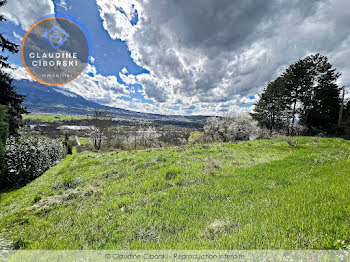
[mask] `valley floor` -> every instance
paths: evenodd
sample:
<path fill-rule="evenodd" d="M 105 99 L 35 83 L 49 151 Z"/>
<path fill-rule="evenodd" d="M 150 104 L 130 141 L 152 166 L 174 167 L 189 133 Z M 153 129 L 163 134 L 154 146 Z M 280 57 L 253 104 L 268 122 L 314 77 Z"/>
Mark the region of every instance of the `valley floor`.
<path fill-rule="evenodd" d="M 75 153 L 23 188 L 1 195 L 0 204 L 0 239 L 8 241 L 12 248 L 19 249 L 345 249 L 350 247 L 350 142 L 340 139 L 314 138 L 302 137 L 299 148 L 290 147 L 284 140 L 258 140 L 234 144 L 218 143 L 200 146 L 107 153 Z"/>

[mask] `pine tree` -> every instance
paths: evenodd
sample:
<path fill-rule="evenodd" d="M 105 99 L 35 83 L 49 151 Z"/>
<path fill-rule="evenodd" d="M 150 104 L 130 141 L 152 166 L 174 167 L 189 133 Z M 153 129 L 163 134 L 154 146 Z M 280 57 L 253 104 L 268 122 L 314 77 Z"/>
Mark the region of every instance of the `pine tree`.
<path fill-rule="evenodd" d="M 283 81 L 286 83 L 286 92 L 290 99 L 290 108 L 291 106 L 290 115 L 290 123 L 289 132 L 293 133 L 299 115 L 302 114 L 303 106 L 306 106 L 305 102 L 308 95 L 311 91 L 310 90 L 314 73 L 311 69 L 310 58 L 305 58 L 307 59 L 300 60 L 293 64 L 288 68 L 282 76 Z"/>
<path fill-rule="evenodd" d="M 337 85 L 336 82 L 340 75 L 331 65 L 326 57 L 319 54 L 315 54 L 298 61 L 287 68 L 283 74 L 264 89 L 259 102 L 256 105 L 253 115 L 261 125 L 268 127 L 272 130 L 284 128 L 288 129 L 289 134 L 295 133 L 295 127 L 297 122 L 305 126 L 311 134 L 322 132 L 332 133 L 335 129 L 338 120 L 338 116 L 340 105 L 340 90 Z"/>
<path fill-rule="evenodd" d="M 2 105 L 0 105 L 0 189 L 3 182 L 4 175 L 5 171 L 5 155 L 6 145 L 6 141 L 8 134 L 8 126 L 9 128 L 8 122 L 7 107 Z"/>
<path fill-rule="evenodd" d="M 289 98 L 286 92 L 286 85 L 282 77 L 280 77 L 273 81 L 269 83 L 260 96 L 260 100 L 258 102 L 255 107 L 255 113 L 252 114 L 255 119 L 260 123 L 260 125 L 264 126 L 272 131 L 275 130 L 285 129 L 288 125 L 288 112 L 290 111 L 289 102 Z"/>
<path fill-rule="evenodd" d="M 313 76 L 312 83 L 307 92 L 303 102 L 303 109 L 300 113 L 300 122 L 308 128 L 311 132 L 323 131 L 329 133 L 333 133 L 338 121 L 339 110 L 341 105 L 340 90 L 336 82 L 340 75 L 332 65 L 328 62 L 328 58 L 319 54 L 309 56 L 307 59 L 311 62 L 311 75 Z"/>
<path fill-rule="evenodd" d="M 8 57 L 0 55 L 0 105 L 4 105 L 8 107 L 9 125 L 9 134 L 14 136 L 18 134 L 17 132 L 18 128 L 22 125 L 22 114 L 28 113 L 26 109 L 21 105 L 24 100 L 25 96 L 17 94 L 16 89 L 12 84 L 12 78 L 9 73 L 4 71 L 4 69 L 14 69 L 7 63 Z M 18 46 L 8 40 L 0 32 L 0 48 L 2 52 L 7 51 L 13 54 L 18 52 Z M 0 23 L 7 20 L 0 14 Z M 3 1 L 0 1 L 0 7 L 6 4 L 7 0 Z"/>
<path fill-rule="evenodd" d="M 349 99 L 345 105 L 344 109 L 343 118 L 347 120 L 350 120 L 350 101 Z"/>
<path fill-rule="evenodd" d="M 350 139 L 350 100 L 348 100 L 345 104 L 343 115 L 343 120 L 341 124 L 342 129 L 345 136 L 345 138 Z"/>

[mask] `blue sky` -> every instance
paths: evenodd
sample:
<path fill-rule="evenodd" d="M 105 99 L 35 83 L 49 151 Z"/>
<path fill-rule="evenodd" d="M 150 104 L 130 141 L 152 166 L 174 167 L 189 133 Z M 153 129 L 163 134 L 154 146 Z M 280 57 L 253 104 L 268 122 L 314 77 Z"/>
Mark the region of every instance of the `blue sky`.
<path fill-rule="evenodd" d="M 147 73 L 147 71 L 136 64 L 130 56 L 130 52 L 125 42 L 118 39 L 114 40 L 110 38 L 107 31 L 102 27 L 102 20 L 99 14 L 97 6 L 95 1 L 88 0 L 84 1 L 65 1 L 63 7 L 60 0 L 58 1 L 53 1 L 56 14 L 64 14 L 77 19 L 85 26 L 90 35 L 92 46 L 92 55 L 95 60 L 93 64 L 96 68 L 98 73 L 102 75 L 115 75 L 120 83 L 123 83 L 119 76 L 119 72 L 125 67 L 130 74 L 138 74 Z M 20 40 L 14 36 L 14 31 L 18 36 L 23 37 L 25 32 L 20 25 L 16 25 L 9 20 L 5 24 L 3 31 L 10 40 L 16 43 L 20 44 Z M 128 101 L 132 101 L 133 99 L 137 99 L 144 103 L 155 104 L 152 100 L 145 99 L 141 92 L 136 92 L 143 89 L 141 85 L 131 85 L 136 91 L 135 93 L 130 93 L 130 96 L 122 96 L 121 99 Z M 10 55 L 9 62 L 19 66 L 23 66 L 20 56 L 20 52 L 14 55 Z M 97 102 L 109 104 L 108 100 L 105 101 L 96 99 Z M 128 107 L 132 109 L 136 109 L 132 102 Z M 132 22 L 136 23 L 137 19 Z M 37 16 L 37 20 L 41 18 Z"/>
<path fill-rule="evenodd" d="M 65 14 L 78 20 L 88 29 L 92 42 L 92 55 L 94 59 L 82 75 L 72 83 L 63 87 L 88 99 L 106 105 L 146 112 L 169 114 L 219 114 L 229 111 L 251 111 L 260 91 L 267 83 L 275 78 L 290 64 L 312 53 L 319 52 L 328 56 L 330 60 L 342 74 L 338 84 L 349 86 L 350 80 L 350 66 L 346 59 L 350 54 L 350 19 L 346 11 L 350 7 L 350 3 L 346 0 L 294 1 L 240 1 L 194 0 L 182 1 L 170 0 L 166 1 L 126 0 L 11 0 L 2 10 L 8 20 L 2 30 L 8 38 L 19 43 L 29 26 L 42 17 L 51 13 Z M 15 77 L 19 79 L 31 79 L 24 70 L 19 54 L 10 56 L 10 62 L 18 66 Z"/>

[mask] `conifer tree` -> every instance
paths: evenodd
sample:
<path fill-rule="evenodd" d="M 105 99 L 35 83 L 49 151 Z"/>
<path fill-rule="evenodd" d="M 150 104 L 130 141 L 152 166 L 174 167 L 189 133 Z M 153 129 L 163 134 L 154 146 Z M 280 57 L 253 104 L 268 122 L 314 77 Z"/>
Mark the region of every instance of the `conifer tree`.
<path fill-rule="evenodd" d="M 261 124 L 273 130 L 287 129 L 289 134 L 295 133 L 295 128 L 297 123 L 304 125 L 311 134 L 322 132 L 330 133 L 334 132 L 337 124 L 339 110 L 341 102 L 340 95 L 340 90 L 336 82 L 340 75 L 336 70 L 328 61 L 327 57 L 323 56 L 319 54 L 315 54 L 298 61 L 287 68 L 285 72 L 278 78 L 274 81 L 269 83 L 262 93 L 259 101 L 256 105 L 253 115 Z"/>
<path fill-rule="evenodd" d="M 22 125 L 22 114 L 28 113 L 26 109 L 22 106 L 25 96 L 17 94 L 16 89 L 12 84 L 12 78 L 10 73 L 8 73 L 8 69 L 13 69 L 8 62 L 8 56 L 0 55 L 0 105 L 4 105 L 8 108 L 9 134 L 13 136 L 17 135 L 18 128 Z M 1 32 L 0 35 L 0 49 L 3 54 L 5 50 L 13 54 L 18 52 L 18 46 L 5 38 Z M 5 17 L 0 14 L 0 22 L 6 21 Z M 3 1 L 0 1 L 0 7 L 6 4 L 7 0 Z"/>

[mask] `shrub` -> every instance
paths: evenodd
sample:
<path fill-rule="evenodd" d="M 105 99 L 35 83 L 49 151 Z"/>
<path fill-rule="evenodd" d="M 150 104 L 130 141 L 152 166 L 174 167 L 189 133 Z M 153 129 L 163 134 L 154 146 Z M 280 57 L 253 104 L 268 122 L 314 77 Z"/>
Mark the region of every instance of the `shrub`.
<path fill-rule="evenodd" d="M 6 141 L 8 134 L 9 125 L 7 121 L 7 107 L 5 106 L 0 106 L 0 186 L 2 183 L 3 177 L 5 169 L 5 149 Z"/>
<path fill-rule="evenodd" d="M 23 137 L 17 138 L 8 138 L 6 146 L 6 173 L 5 182 L 8 187 L 17 187 L 22 186 L 33 180 L 43 174 L 47 170 L 61 160 L 65 155 L 65 150 L 62 141 L 55 139 L 32 137 Z"/>
<path fill-rule="evenodd" d="M 212 117 L 207 120 L 204 129 L 205 133 L 211 135 L 213 140 L 228 142 L 247 140 L 256 136 L 258 130 L 257 123 L 249 114 L 245 113 L 237 114 L 222 117 Z"/>
<path fill-rule="evenodd" d="M 298 135 L 296 136 L 304 135 L 308 130 L 309 129 L 305 126 L 298 123 L 295 127 L 295 131 L 294 129 L 295 135 Z"/>
<path fill-rule="evenodd" d="M 258 129 L 257 134 L 257 138 L 260 139 L 271 139 L 272 137 L 272 132 L 266 128 L 264 127 L 262 127 Z"/>
<path fill-rule="evenodd" d="M 299 147 L 299 139 L 298 137 L 286 136 L 282 136 L 283 140 L 287 142 L 289 146 L 294 147 Z"/>
<path fill-rule="evenodd" d="M 188 143 L 191 144 L 200 144 L 204 142 L 204 135 L 203 133 L 198 131 L 193 131 L 195 132 L 191 132 L 189 137 L 188 139 Z"/>

